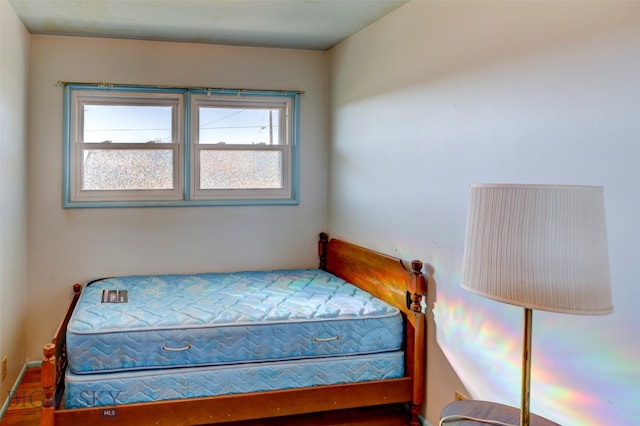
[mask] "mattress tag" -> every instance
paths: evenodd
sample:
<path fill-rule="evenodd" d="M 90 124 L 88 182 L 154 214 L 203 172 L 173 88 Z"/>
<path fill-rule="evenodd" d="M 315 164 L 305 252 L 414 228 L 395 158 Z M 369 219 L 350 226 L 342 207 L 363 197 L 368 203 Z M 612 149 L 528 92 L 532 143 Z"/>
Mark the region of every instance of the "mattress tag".
<path fill-rule="evenodd" d="M 111 290 L 103 289 L 102 294 L 101 303 L 128 303 L 128 290 Z"/>

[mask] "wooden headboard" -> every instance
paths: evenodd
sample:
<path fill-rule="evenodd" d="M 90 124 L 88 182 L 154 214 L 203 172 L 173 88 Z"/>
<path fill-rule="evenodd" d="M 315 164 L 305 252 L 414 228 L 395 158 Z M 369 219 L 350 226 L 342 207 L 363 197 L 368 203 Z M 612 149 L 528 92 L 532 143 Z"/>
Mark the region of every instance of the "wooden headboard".
<path fill-rule="evenodd" d="M 426 334 L 425 315 L 422 310 L 422 301 L 426 291 L 426 279 L 422 271 L 423 263 L 417 260 L 411 261 L 411 269 L 407 268 L 401 259 L 381 253 L 337 239 L 330 239 L 326 233 L 320 233 L 318 247 L 321 268 L 365 290 L 398 308 L 406 320 L 404 349 L 406 374 L 412 378 L 412 394 L 410 407 L 412 414 L 412 425 L 417 424 L 420 407 L 424 400 L 425 388 L 424 380 L 426 356 L 425 340 Z"/>
<path fill-rule="evenodd" d="M 421 302 L 426 290 L 426 281 L 422 271 L 423 263 L 415 259 L 409 266 L 403 260 L 337 239 L 330 239 L 326 233 L 320 233 L 319 245 L 320 268 L 325 270 L 350 282 L 395 306 L 406 314 L 410 312 L 422 312 Z"/>

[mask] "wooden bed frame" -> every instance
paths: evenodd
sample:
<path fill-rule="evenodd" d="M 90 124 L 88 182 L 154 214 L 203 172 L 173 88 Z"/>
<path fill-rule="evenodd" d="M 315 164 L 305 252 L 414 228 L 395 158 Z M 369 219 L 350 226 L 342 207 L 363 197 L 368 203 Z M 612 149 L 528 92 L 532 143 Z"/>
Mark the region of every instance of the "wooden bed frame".
<path fill-rule="evenodd" d="M 361 424 L 347 419 L 355 413 L 384 412 L 384 407 L 407 406 L 402 423 L 414 426 L 420 426 L 419 415 L 424 396 L 425 352 L 425 315 L 422 311 L 422 301 L 426 291 L 426 279 L 422 272 L 423 262 L 413 260 L 409 269 L 400 259 L 382 254 L 336 239 L 329 240 L 327 234 L 321 232 L 318 247 L 321 268 L 350 282 L 397 307 L 402 312 L 405 322 L 405 374 L 403 378 L 334 385 L 328 385 L 261 392 L 119 405 L 111 407 L 71 409 L 60 408 L 64 390 L 64 372 L 66 368 L 66 328 L 81 291 L 81 286 L 75 283 L 73 299 L 51 342 L 45 345 L 41 373 L 44 392 L 41 420 L 41 426 L 102 425 L 134 426 L 147 425 L 169 425 L 240 424 L 245 421 L 252 425 L 264 424 L 283 425 L 288 417 L 296 424 Z M 337 423 L 323 417 L 322 413 L 339 413 L 334 417 L 341 420 Z M 300 421 L 302 415 L 312 415 L 314 420 Z"/>

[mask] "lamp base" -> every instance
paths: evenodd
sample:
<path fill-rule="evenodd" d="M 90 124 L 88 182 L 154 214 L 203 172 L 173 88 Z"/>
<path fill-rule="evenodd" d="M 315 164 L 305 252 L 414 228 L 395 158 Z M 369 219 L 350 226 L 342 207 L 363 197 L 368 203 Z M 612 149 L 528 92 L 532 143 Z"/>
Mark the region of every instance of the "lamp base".
<path fill-rule="evenodd" d="M 449 404 L 442 409 L 441 414 L 440 426 L 480 426 L 491 425 L 491 422 L 499 422 L 510 425 L 517 424 L 521 411 L 517 408 L 501 404 L 486 401 L 464 400 Z M 559 424 L 534 414 L 530 416 L 531 426 L 560 426 Z M 478 419 L 473 421 L 470 419 Z"/>

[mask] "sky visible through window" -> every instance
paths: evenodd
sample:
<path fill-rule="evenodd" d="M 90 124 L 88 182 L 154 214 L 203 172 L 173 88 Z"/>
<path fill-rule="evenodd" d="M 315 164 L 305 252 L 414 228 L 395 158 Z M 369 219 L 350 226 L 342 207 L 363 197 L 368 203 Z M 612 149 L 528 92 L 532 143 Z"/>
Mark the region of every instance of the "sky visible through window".
<path fill-rule="evenodd" d="M 173 106 L 132 106 L 110 105 L 92 105 L 84 104 L 84 143 L 91 143 L 109 142 L 118 143 L 143 143 L 147 142 L 172 143 L 172 116 Z"/>
<path fill-rule="evenodd" d="M 173 106 L 94 105 L 84 104 L 84 122 L 83 135 L 85 143 L 99 143 L 103 142 L 122 143 L 173 143 L 172 120 Z M 279 144 L 279 110 L 259 108 L 249 109 L 214 107 L 200 107 L 199 112 L 199 142 L 209 144 L 225 143 L 232 144 Z"/>
<path fill-rule="evenodd" d="M 199 120 L 200 126 L 199 143 L 207 144 L 212 143 L 247 144 L 279 144 L 278 130 L 279 116 L 279 109 L 246 109 L 211 107 L 200 107 L 199 112 Z"/>

